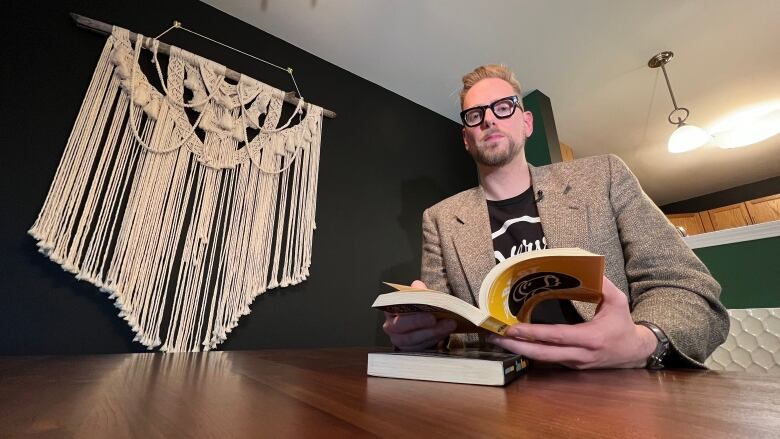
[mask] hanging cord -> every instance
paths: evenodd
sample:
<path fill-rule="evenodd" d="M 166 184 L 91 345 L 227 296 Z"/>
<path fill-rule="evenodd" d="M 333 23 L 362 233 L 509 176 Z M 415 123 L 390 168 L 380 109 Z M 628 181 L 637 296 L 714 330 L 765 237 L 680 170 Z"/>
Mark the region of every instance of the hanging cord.
<path fill-rule="evenodd" d="M 284 68 L 198 33 L 183 27 L 177 20 L 174 24 L 152 40 L 152 47 L 153 57 L 152 62 L 155 66 L 163 90 L 168 101 L 180 106 L 189 108 L 203 105 L 210 101 L 219 89 L 219 85 L 224 79 L 224 74 L 218 74 L 215 80 L 215 85 L 207 96 L 200 102 L 195 103 L 175 102 L 171 99 L 162 73 L 158 59 L 159 38 L 174 29 L 181 29 L 262 62 L 284 71 L 290 75 L 299 97 L 295 110 L 283 126 L 273 129 L 259 128 L 261 132 L 270 133 L 275 133 L 288 128 L 293 119 L 297 114 L 299 123 L 301 123 L 304 104 L 304 100 L 301 94 L 291 68 Z M 145 149 L 155 152 L 168 152 L 179 148 L 194 134 L 207 109 L 205 107 L 195 122 L 189 134 L 173 147 L 166 148 L 162 151 L 156 151 L 144 142 L 140 137 L 135 126 L 135 118 L 130 110 L 131 131 L 135 138 Z M 130 93 L 130 104 L 133 105 L 135 71 L 139 60 L 140 48 L 143 44 L 143 36 L 138 33 L 134 53 L 134 62 L 131 70 Z M 240 80 L 237 89 L 242 120 L 244 127 L 244 136 L 245 144 L 248 145 L 247 124 L 244 105 L 241 101 Z M 274 174 L 280 173 L 288 169 L 298 156 L 300 147 L 299 145 L 293 155 L 286 165 L 278 170 L 265 170 L 257 163 L 258 168 L 265 173 Z"/>
<path fill-rule="evenodd" d="M 153 43 L 154 63 L 157 67 L 158 74 L 160 78 L 161 83 L 164 83 L 161 70 L 157 61 L 157 51 L 159 44 L 159 38 L 174 29 L 180 29 L 224 47 L 239 53 L 283 71 L 287 72 L 290 76 L 299 99 L 298 103 L 295 110 L 287 121 L 283 126 L 273 129 L 267 129 L 259 126 L 260 132 L 273 133 L 281 131 L 287 128 L 297 114 L 299 124 L 301 123 L 304 103 L 304 99 L 301 93 L 291 67 L 285 68 L 253 55 L 182 26 L 179 21 L 174 21 L 173 25 L 155 37 Z M 245 144 L 249 145 L 248 137 L 246 131 L 247 124 L 244 105 L 241 101 L 242 97 L 240 90 L 240 79 L 237 88 L 242 120 L 244 127 L 244 136 Z M 294 155 L 288 164 L 277 171 L 264 170 L 258 163 L 258 168 L 263 172 L 272 174 L 282 172 L 287 169 L 298 156 L 298 146 Z M 192 104 L 188 106 L 198 106 L 198 104 Z"/>
<path fill-rule="evenodd" d="M 294 113 L 290 117 L 285 125 L 275 130 L 266 130 L 260 127 L 261 130 L 270 133 L 281 131 L 289 125 L 295 115 L 298 114 L 299 118 L 299 126 L 297 135 L 296 148 L 293 156 L 289 158 L 286 166 L 282 166 L 279 170 L 267 170 L 262 167 L 259 162 L 260 158 L 257 163 L 250 159 L 253 164 L 261 171 L 267 174 L 278 174 L 287 170 L 297 158 L 301 149 L 300 140 L 302 136 L 302 132 L 301 117 L 300 115 L 302 111 L 303 101 L 301 97 Z M 248 147 L 250 143 L 247 131 L 247 117 L 245 113 L 245 109 L 243 104 L 239 104 L 242 121 L 244 128 L 243 132 L 245 144 Z M 241 93 L 241 81 L 237 85 L 237 90 L 240 101 Z"/>
<path fill-rule="evenodd" d="M 276 129 L 265 129 L 261 127 L 260 130 L 264 132 L 276 132 L 288 127 L 294 117 L 297 113 L 299 124 L 301 121 L 302 107 L 304 99 L 301 93 L 291 67 L 285 68 L 248 53 L 184 27 L 179 21 L 174 21 L 172 26 L 167 29 L 154 38 L 153 48 L 154 58 L 153 62 L 157 65 L 157 70 L 160 77 L 160 81 L 163 82 L 162 78 L 162 74 L 157 61 L 157 49 L 159 45 L 159 38 L 174 29 L 180 29 L 239 53 L 264 63 L 280 70 L 287 72 L 290 76 L 295 88 L 299 101 L 295 111 L 284 126 Z M 241 102 L 241 95 L 239 92 L 239 103 L 243 106 Z M 199 106 L 197 105 L 189 105 L 192 106 Z"/>
<path fill-rule="evenodd" d="M 158 57 L 159 40 L 155 39 L 152 42 L 153 61 L 152 62 L 156 68 L 160 82 L 167 99 L 178 106 L 185 108 L 189 108 L 198 107 L 210 101 L 219 90 L 220 84 L 225 78 L 224 74 L 218 74 L 211 88 L 211 92 L 201 101 L 196 103 L 195 102 L 185 103 L 182 97 L 182 102 L 174 102 L 172 98 L 171 99 L 159 64 Z"/>
<path fill-rule="evenodd" d="M 138 62 L 140 56 L 140 52 L 144 37 L 140 34 L 137 34 L 136 42 L 131 70 L 130 80 L 129 101 L 130 108 L 129 113 L 130 126 L 132 134 L 142 147 L 154 153 L 165 153 L 173 151 L 180 148 L 193 136 L 207 109 L 206 108 L 201 112 L 188 135 L 182 138 L 180 142 L 171 147 L 158 150 L 154 149 L 141 139 L 136 126 L 136 121 L 133 115 L 133 111 L 135 91 L 135 77 L 136 69 L 139 69 Z M 139 104 L 138 107 L 144 110 Z"/>
<path fill-rule="evenodd" d="M 298 97 L 302 99 L 302 95 L 299 89 L 297 82 L 294 77 L 292 67 L 285 68 L 238 49 L 206 36 L 191 30 L 183 26 L 178 21 L 174 21 L 173 25 L 157 36 L 154 40 L 157 40 L 170 31 L 174 29 L 180 29 L 232 50 L 259 61 L 276 68 L 287 72 L 290 76 L 295 87 Z"/>

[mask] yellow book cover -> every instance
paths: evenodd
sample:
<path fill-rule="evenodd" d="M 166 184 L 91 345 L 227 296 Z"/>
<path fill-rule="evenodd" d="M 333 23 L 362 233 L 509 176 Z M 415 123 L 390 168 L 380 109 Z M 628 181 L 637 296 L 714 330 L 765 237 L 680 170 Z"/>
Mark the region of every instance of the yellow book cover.
<path fill-rule="evenodd" d="M 529 322 L 534 307 L 543 300 L 560 299 L 597 303 L 601 301 L 604 266 L 604 257 L 576 248 L 561 248 L 540 250 L 516 255 L 497 264 L 487 275 L 482 283 L 479 294 L 479 308 L 451 295 L 431 290 L 418 289 L 403 285 L 386 283 L 398 291 L 379 295 L 371 307 L 393 313 L 420 312 L 431 312 L 438 318 L 450 318 L 460 322 L 455 332 L 474 332 L 479 328 L 503 335 L 508 326 L 520 322 Z"/>

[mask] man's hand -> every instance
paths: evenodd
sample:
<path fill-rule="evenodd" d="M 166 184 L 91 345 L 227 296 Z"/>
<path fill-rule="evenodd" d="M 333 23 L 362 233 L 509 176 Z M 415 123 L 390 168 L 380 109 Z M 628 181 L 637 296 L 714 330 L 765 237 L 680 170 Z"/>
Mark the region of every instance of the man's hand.
<path fill-rule="evenodd" d="M 383 329 L 388 335 L 393 345 L 402 350 L 409 351 L 415 351 L 430 348 L 445 340 L 448 335 L 455 329 L 456 325 L 455 321 L 448 319 L 437 320 L 431 313 L 416 313 L 394 314 L 385 312 L 386 321 L 383 325 Z M 412 283 L 412 288 L 427 289 L 427 286 L 422 282 L 417 280 Z"/>
<path fill-rule="evenodd" d="M 634 324 L 630 314 L 627 297 L 608 279 L 604 276 L 603 299 L 597 309 L 594 317 L 591 321 L 575 325 L 517 324 L 508 329 L 505 337 L 491 336 L 488 341 L 505 349 L 538 361 L 558 363 L 574 369 L 605 368 L 633 368 L 644 367 L 648 357 L 656 347 L 657 339 L 650 329 L 644 326 Z"/>

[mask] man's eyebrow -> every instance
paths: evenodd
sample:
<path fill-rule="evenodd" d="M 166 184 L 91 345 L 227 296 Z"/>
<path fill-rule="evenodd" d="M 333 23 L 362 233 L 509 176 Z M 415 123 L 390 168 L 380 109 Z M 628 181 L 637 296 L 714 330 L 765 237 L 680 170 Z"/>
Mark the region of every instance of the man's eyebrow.
<path fill-rule="evenodd" d="M 506 99 L 512 96 L 503 96 L 505 97 L 501 97 L 495 98 L 485 103 L 472 105 L 464 106 L 464 110 L 477 107 L 488 106 L 496 102 Z"/>

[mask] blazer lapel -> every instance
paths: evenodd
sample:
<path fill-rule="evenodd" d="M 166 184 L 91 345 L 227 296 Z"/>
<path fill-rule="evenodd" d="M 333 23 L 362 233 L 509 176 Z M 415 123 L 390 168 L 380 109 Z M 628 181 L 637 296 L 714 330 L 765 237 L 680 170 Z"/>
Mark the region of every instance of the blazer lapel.
<path fill-rule="evenodd" d="M 540 168 L 530 166 L 532 185 L 537 198 L 537 206 L 544 234 L 549 248 L 562 248 L 577 247 L 585 249 L 588 247 L 590 234 L 588 216 L 588 206 L 580 198 L 585 194 L 579 194 L 578 189 L 568 181 L 555 178 L 546 167 Z M 571 301 L 584 320 L 590 320 L 595 313 L 596 305 L 591 303 Z"/>
<path fill-rule="evenodd" d="M 454 213 L 456 220 L 459 224 L 453 238 L 455 248 L 466 278 L 474 306 L 479 305 L 479 293 L 482 281 L 495 264 L 495 259 L 491 234 L 487 206 L 482 188 L 478 187 L 473 189 Z"/>
<path fill-rule="evenodd" d="M 537 198 L 537 206 L 544 234 L 549 248 L 581 247 L 586 248 L 588 241 L 588 219 L 587 205 L 581 201 L 577 188 L 572 186 L 568 181 L 564 181 L 554 178 L 546 168 L 537 168 L 529 165 L 534 193 Z"/>

